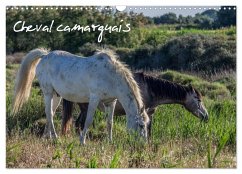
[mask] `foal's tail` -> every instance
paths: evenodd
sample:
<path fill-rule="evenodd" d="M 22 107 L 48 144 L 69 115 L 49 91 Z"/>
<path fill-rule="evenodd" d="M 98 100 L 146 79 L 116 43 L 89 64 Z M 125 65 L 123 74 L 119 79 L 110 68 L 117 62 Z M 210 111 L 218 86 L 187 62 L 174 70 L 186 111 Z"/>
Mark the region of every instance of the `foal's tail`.
<path fill-rule="evenodd" d="M 35 72 L 37 64 L 38 64 L 41 57 L 41 56 L 49 54 L 48 53 L 48 51 L 43 49 L 35 49 L 31 51 L 24 57 L 19 69 L 16 80 L 15 85 L 14 97 L 13 102 L 13 109 L 12 113 L 14 114 L 17 113 L 22 106 L 28 99 L 32 85 L 32 82 L 35 76 Z"/>

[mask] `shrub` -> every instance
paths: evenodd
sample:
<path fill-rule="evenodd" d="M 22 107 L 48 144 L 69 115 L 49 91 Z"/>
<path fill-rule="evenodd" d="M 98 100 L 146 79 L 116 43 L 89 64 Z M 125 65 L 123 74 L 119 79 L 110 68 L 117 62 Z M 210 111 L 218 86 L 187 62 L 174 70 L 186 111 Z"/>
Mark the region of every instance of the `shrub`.
<path fill-rule="evenodd" d="M 212 71 L 224 69 L 228 69 L 230 68 L 235 69 L 236 65 L 236 44 L 235 40 L 231 40 L 227 37 L 214 37 L 198 34 L 200 35 L 194 34 L 196 35 L 192 34 L 184 36 L 175 38 L 170 40 L 161 50 L 165 54 L 166 60 L 163 66 L 167 68 L 176 70 L 207 71 Z"/>
<path fill-rule="evenodd" d="M 21 63 L 22 59 L 25 55 L 25 53 L 21 52 L 16 52 L 18 53 L 11 54 L 6 56 L 6 64 L 14 64 L 19 63 L 17 64 Z"/>
<path fill-rule="evenodd" d="M 164 71 L 166 72 L 162 72 L 159 76 L 159 78 L 161 78 L 175 82 L 183 85 L 187 85 L 190 84 L 201 92 L 202 95 L 214 100 L 223 99 L 230 99 L 231 97 L 230 91 L 226 88 L 226 86 L 220 83 L 216 82 L 209 82 L 198 77 L 190 75 L 184 74 L 174 71 Z"/>

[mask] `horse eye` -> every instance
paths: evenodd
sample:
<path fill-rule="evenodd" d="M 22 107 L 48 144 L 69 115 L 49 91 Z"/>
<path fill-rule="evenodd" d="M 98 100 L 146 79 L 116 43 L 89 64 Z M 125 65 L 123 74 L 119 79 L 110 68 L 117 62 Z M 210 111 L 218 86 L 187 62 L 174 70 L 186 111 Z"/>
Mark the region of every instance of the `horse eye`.
<path fill-rule="evenodd" d="M 199 102 L 201 102 L 201 99 L 196 96 L 194 98 Z"/>

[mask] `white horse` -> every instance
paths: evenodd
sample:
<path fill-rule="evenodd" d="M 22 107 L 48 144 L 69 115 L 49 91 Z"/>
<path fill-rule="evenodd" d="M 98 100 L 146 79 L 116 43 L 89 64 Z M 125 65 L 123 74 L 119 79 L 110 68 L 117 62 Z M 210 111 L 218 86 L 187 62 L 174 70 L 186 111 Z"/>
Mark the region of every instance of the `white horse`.
<path fill-rule="evenodd" d="M 80 140 L 82 144 L 85 144 L 86 133 L 90 124 L 92 123 L 94 114 L 99 102 L 103 102 L 107 108 L 108 114 L 108 129 L 110 141 L 112 136 L 112 124 L 113 114 L 117 98 L 119 100 L 125 110 L 127 117 L 127 126 L 128 130 L 138 131 L 139 135 L 147 139 L 147 125 L 149 122 L 149 118 L 146 113 L 138 85 L 135 81 L 131 72 L 126 66 L 126 65 L 117 60 L 116 55 L 110 50 L 105 50 L 99 51 L 94 55 L 87 58 L 83 58 L 64 51 L 58 51 L 48 52 L 43 49 L 35 49 L 28 53 L 23 60 L 16 79 L 15 90 L 13 105 L 13 113 L 16 113 L 27 100 L 29 96 L 33 80 L 36 72 L 37 77 L 44 95 L 45 107 L 45 111 L 47 118 L 45 133 L 47 137 L 53 138 L 57 137 L 53 122 L 53 117 L 62 97 L 70 101 L 82 103 L 89 103 L 87 114 L 87 118 L 85 124 L 84 129 L 80 136 Z"/>

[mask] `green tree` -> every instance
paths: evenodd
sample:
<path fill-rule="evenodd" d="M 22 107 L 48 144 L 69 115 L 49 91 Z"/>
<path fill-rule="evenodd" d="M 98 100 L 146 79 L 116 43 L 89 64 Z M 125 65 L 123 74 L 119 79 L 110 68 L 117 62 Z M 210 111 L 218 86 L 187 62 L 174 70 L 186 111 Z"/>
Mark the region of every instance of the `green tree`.
<path fill-rule="evenodd" d="M 194 18 L 194 23 L 198 25 L 200 27 L 198 28 L 209 29 L 213 27 L 213 19 L 212 19 L 206 15 L 196 14 Z"/>
<path fill-rule="evenodd" d="M 235 26 L 236 24 L 236 10 L 234 10 L 235 6 L 222 6 L 220 10 L 218 12 L 218 23 L 220 27 L 223 27 L 232 26 L 230 25 Z"/>
<path fill-rule="evenodd" d="M 216 21 L 218 17 L 218 11 L 217 10 L 209 9 L 211 10 L 207 10 L 201 13 L 201 15 L 211 17 L 209 18 L 213 19 L 213 21 Z"/>
<path fill-rule="evenodd" d="M 178 21 L 177 17 L 175 13 L 167 13 L 163 15 L 162 15 L 159 17 L 154 17 L 154 23 L 157 24 L 173 24 L 178 23 Z"/>

